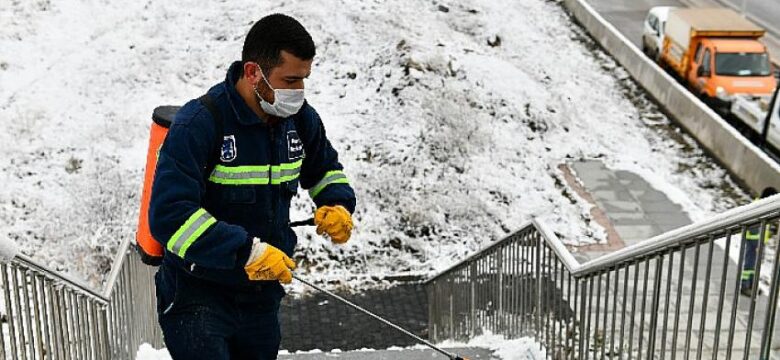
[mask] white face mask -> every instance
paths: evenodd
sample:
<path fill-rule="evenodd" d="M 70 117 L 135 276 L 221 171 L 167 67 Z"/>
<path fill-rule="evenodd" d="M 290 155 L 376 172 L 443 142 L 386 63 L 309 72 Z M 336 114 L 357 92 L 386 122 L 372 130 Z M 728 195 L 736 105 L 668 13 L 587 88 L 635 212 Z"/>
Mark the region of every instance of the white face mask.
<path fill-rule="evenodd" d="M 282 118 L 286 118 L 295 114 L 299 111 L 303 104 L 305 99 L 303 89 L 274 89 L 267 80 L 261 70 L 260 72 L 263 79 L 267 85 L 274 93 L 274 103 L 272 104 L 264 100 L 257 90 L 257 84 L 254 88 L 255 93 L 259 100 L 260 105 L 264 112 L 270 115 Z"/>

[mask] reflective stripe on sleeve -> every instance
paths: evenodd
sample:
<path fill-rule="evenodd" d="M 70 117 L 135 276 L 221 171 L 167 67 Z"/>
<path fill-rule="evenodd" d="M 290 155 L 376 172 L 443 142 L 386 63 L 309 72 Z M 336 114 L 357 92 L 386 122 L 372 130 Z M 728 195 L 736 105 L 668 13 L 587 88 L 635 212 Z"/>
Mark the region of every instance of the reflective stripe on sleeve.
<path fill-rule="evenodd" d="M 317 196 L 325 187 L 331 184 L 349 184 L 348 180 L 345 174 L 340 170 L 328 171 L 323 178 L 313 187 L 309 191 L 310 197 L 313 198 Z"/>
<path fill-rule="evenodd" d="M 186 222 L 180 227 L 167 243 L 167 249 L 171 252 L 183 258 L 187 250 L 211 225 L 215 224 L 217 220 L 213 217 L 204 209 L 200 208 L 188 218 Z"/>
<path fill-rule="evenodd" d="M 760 234 L 758 229 L 757 228 L 755 232 L 751 230 L 747 230 L 745 237 L 746 240 L 750 240 L 752 241 L 759 240 L 760 238 Z M 773 235 L 771 230 L 770 225 L 766 225 L 764 236 L 764 243 L 766 243 L 770 240 Z"/>
<path fill-rule="evenodd" d="M 744 280 L 748 280 L 752 278 L 755 273 L 755 271 L 753 270 L 743 270 L 741 274 L 741 279 Z"/>

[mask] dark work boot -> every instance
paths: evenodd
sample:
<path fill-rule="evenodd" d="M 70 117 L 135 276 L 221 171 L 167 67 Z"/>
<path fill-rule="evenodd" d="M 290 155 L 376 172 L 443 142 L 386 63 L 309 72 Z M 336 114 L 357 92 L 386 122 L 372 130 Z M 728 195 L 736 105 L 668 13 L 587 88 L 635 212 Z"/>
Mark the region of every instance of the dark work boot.
<path fill-rule="evenodd" d="M 748 286 L 743 285 L 741 288 L 740 293 L 741 295 L 749 297 L 753 297 L 754 294 L 752 285 L 748 285 Z"/>

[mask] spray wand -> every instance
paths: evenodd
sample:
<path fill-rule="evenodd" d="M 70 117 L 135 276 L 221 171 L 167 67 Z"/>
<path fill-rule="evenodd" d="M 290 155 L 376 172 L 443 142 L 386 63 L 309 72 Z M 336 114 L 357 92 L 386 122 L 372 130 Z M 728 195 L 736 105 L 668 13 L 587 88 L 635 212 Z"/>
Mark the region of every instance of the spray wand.
<path fill-rule="evenodd" d="M 357 305 L 336 294 L 329 291 L 301 278 L 295 274 L 293 274 L 293 278 L 310 287 L 335 299 L 344 304 L 369 316 L 383 323 L 404 334 L 418 342 L 446 356 L 451 360 L 468 360 L 468 359 L 446 351 L 434 345 L 428 341 L 393 323 Z M 289 227 L 308 226 L 314 225 L 314 219 L 312 218 L 302 221 L 291 222 Z"/>

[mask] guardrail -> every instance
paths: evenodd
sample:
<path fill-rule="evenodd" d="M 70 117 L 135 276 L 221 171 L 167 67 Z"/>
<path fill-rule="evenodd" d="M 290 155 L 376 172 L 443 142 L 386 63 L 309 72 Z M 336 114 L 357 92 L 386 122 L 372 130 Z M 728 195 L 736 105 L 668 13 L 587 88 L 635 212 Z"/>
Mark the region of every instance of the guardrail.
<path fill-rule="evenodd" d="M 134 359 L 139 346 L 146 342 L 158 347 L 162 345 L 162 337 L 156 321 L 153 269 L 143 264 L 136 252 L 131 250 L 131 243 L 127 240 L 120 247 L 111 275 L 103 293 L 99 293 L 81 282 L 60 274 L 22 255 L 17 256 L 7 264 L 0 264 L 0 286 L 2 290 L 0 309 L 3 315 L 0 330 L 0 359 L 26 360 L 45 359 Z"/>
<path fill-rule="evenodd" d="M 129 242 L 122 247 L 123 251 L 118 254 L 118 259 L 114 263 L 113 271 L 105 288 L 105 297 L 110 299 L 107 314 L 112 355 L 111 359 L 123 359 L 134 360 L 140 345 L 144 343 L 148 343 L 157 348 L 164 347 L 162 333 L 157 321 L 155 285 L 154 284 L 154 274 L 157 268 L 143 264 L 139 254 Z"/>
<path fill-rule="evenodd" d="M 780 196 L 775 196 L 653 238 L 582 264 L 578 263 L 555 235 L 541 222 L 533 221 L 514 234 L 489 246 L 426 282 L 429 301 L 429 332 L 433 341 L 448 339 L 464 340 L 488 331 L 512 338 L 534 336 L 547 350 L 548 357 L 556 359 L 627 358 L 766 359 L 777 357 L 775 331 L 780 278 L 780 252 L 765 245 L 763 241 L 758 241 L 757 258 L 756 278 L 761 278 L 763 273 L 769 281 L 761 287 L 768 296 L 739 296 L 747 231 L 760 228 L 762 239 L 769 225 L 777 226 L 780 218 Z M 757 280 L 753 286 L 754 293 L 759 287 Z"/>

